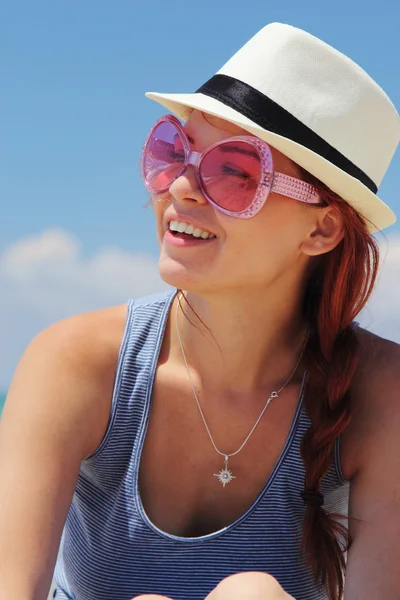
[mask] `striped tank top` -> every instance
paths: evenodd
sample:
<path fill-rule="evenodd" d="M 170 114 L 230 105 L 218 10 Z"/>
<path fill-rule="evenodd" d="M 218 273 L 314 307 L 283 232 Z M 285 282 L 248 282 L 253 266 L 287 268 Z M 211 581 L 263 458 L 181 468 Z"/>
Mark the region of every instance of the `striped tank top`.
<path fill-rule="evenodd" d="M 161 594 L 176 600 L 202 600 L 225 577 L 243 571 L 260 571 L 272 574 L 289 594 L 300 600 L 325 600 L 325 593 L 316 587 L 300 551 L 304 506 L 300 496 L 304 480 L 304 469 L 300 454 L 300 442 L 310 423 L 303 406 L 304 379 L 289 435 L 279 458 L 263 489 L 248 510 L 229 526 L 204 536 L 191 538 L 172 535 L 157 528 L 149 519 L 142 504 L 138 484 L 139 463 L 149 418 L 152 387 L 159 353 L 168 315 L 176 290 L 129 301 L 127 320 L 119 354 L 109 422 L 103 440 L 93 455 L 82 462 L 74 494 L 62 534 L 54 576 L 57 587 L 53 595 L 59 600 L 129 600 L 140 594 Z M 347 514 L 349 484 L 344 480 L 339 463 L 339 450 L 336 444 L 333 464 L 322 483 L 326 510 Z"/>

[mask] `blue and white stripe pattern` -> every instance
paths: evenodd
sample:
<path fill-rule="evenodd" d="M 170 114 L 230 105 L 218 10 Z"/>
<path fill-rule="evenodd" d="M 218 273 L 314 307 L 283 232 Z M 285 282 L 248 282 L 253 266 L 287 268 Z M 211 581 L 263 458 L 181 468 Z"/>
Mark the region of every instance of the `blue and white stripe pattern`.
<path fill-rule="evenodd" d="M 56 566 L 57 600 L 128 600 L 140 594 L 151 593 L 165 595 L 175 600 L 202 600 L 226 576 L 243 571 L 261 571 L 271 573 L 296 600 L 326 600 L 326 594 L 316 587 L 300 553 L 304 507 L 300 496 L 304 480 L 304 469 L 299 450 L 302 436 L 310 424 L 302 403 L 303 383 L 295 417 L 283 451 L 266 485 L 253 504 L 238 520 L 221 530 L 201 537 L 185 538 L 164 533 L 151 523 L 142 506 L 138 486 L 138 466 L 149 417 L 152 385 L 159 352 L 168 315 L 176 290 L 130 301 L 125 331 L 119 357 L 110 418 L 106 433 L 96 452 L 82 463 L 73 499 L 64 528 Z M 322 483 L 326 510 L 347 514 L 348 486 L 341 473 L 336 444 L 335 461 Z"/>

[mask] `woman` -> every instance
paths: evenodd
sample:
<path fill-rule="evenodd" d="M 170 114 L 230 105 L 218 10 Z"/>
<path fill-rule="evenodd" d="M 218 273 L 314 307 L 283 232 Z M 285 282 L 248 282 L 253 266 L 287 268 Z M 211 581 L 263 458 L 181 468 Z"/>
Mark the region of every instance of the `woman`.
<path fill-rule="evenodd" d="M 4 599 L 42 599 L 48 590 L 61 538 L 55 574 L 57 599 L 93 600 L 171 598 L 175 600 L 281 599 L 316 600 L 396 599 L 400 596 L 398 495 L 400 472 L 395 446 L 400 419 L 398 403 L 400 346 L 357 327 L 354 319 L 367 302 L 375 283 L 379 254 L 372 232 L 394 223 L 394 212 L 375 195 L 399 141 L 400 118 L 387 96 L 358 65 L 315 37 L 287 25 L 271 24 L 263 29 L 194 95 L 149 95 L 185 121 L 168 114 L 155 124 L 144 146 L 142 168 L 145 185 L 151 192 L 161 250 L 159 272 L 174 291 L 68 319 L 41 333 L 30 345 L 18 366 L 5 408 L 1 431 L 0 574 Z"/>

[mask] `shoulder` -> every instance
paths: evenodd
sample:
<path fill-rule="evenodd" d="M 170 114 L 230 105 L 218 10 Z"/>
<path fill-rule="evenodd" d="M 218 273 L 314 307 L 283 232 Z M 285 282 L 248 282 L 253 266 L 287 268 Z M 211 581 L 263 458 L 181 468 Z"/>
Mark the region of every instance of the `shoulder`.
<path fill-rule="evenodd" d="M 107 426 L 111 405 L 111 400 L 118 357 L 127 317 L 127 304 L 117 306 L 76 315 L 57 322 L 39 333 L 30 343 L 19 361 L 8 394 L 2 418 L 11 429 L 18 426 L 21 416 L 45 436 L 50 429 L 59 437 L 65 436 L 79 446 L 82 457 L 89 456 L 101 441 Z"/>
<path fill-rule="evenodd" d="M 385 404 L 382 398 L 383 394 L 387 394 L 387 402 L 391 403 L 393 399 L 393 393 L 397 392 L 400 379 L 400 345 L 394 341 L 386 339 L 360 327 L 356 330 L 360 352 L 358 366 L 353 381 L 353 396 L 354 410 L 367 412 Z"/>
<path fill-rule="evenodd" d="M 149 315 L 153 309 L 159 311 L 168 307 L 176 293 L 176 289 L 168 290 L 133 299 L 127 303 L 98 310 L 78 314 L 59 321 L 46 329 L 37 336 L 38 342 L 43 343 L 48 342 L 72 360 L 84 358 L 88 363 L 92 362 L 94 367 L 99 366 L 104 366 L 103 361 L 113 360 L 118 353 L 128 318 L 129 310 L 149 309 Z"/>
<path fill-rule="evenodd" d="M 346 575 L 346 592 L 352 597 L 364 596 L 363 591 L 372 593 L 367 597 L 394 597 L 389 593 L 399 589 L 400 534 L 399 517 L 400 463 L 398 449 L 398 439 L 400 428 L 400 345 L 361 329 L 359 335 L 361 355 L 352 391 L 352 419 L 346 433 L 346 459 L 352 468 L 350 475 L 349 518 L 349 529 L 353 542 L 348 555 L 348 567 Z"/>
<path fill-rule="evenodd" d="M 360 352 L 358 365 L 352 381 L 350 392 L 350 397 L 352 417 L 350 424 L 342 437 L 342 455 L 343 469 L 346 473 L 346 478 L 351 479 L 363 466 L 366 462 L 371 460 L 371 454 L 375 451 L 382 437 L 390 438 L 398 435 L 399 429 L 394 429 L 393 424 L 400 422 L 400 345 L 393 341 L 384 338 L 358 326 L 357 333 Z"/>
<path fill-rule="evenodd" d="M 119 305 L 74 315 L 61 320 L 47 328 L 39 334 L 38 339 L 42 339 L 42 344 L 54 345 L 54 349 L 63 354 L 64 358 L 78 364 L 87 363 L 95 368 L 104 367 L 108 360 L 112 361 L 118 351 L 125 327 L 128 311 L 128 304 Z"/>
<path fill-rule="evenodd" d="M 107 308 L 79 314 L 60 320 L 44 330 L 31 342 L 30 346 L 34 347 L 36 352 L 45 355 L 51 355 L 54 361 L 61 362 L 66 366 L 78 373 L 85 373 L 91 376 L 104 373 L 107 367 L 111 367 L 117 358 L 125 327 L 129 305 L 124 304 Z"/>
<path fill-rule="evenodd" d="M 125 330 L 128 324 L 134 322 L 134 317 L 130 316 L 130 312 L 143 308 L 148 308 L 149 318 L 153 318 L 152 313 L 158 314 L 168 306 L 173 297 L 174 293 L 169 291 L 132 299 L 128 303 L 75 315 L 59 321 L 42 331 L 30 344 L 34 350 L 27 349 L 30 354 L 51 356 L 52 360 L 62 364 L 70 370 L 71 375 L 87 378 L 104 386 L 105 383 L 113 383 L 119 354 Z M 141 323 L 136 323 L 139 328 Z"/>

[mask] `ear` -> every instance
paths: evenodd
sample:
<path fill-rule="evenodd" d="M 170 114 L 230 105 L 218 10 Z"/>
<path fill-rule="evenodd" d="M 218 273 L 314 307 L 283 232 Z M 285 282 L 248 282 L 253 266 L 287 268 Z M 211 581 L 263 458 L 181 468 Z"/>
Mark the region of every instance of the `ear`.
<path fill-rule="evenodd" d="M 305 238 L 301 244 L 300 250 L 306 255 L 311 256 L 317 256 L 327 253 L 335 248 L 344 237 L 344 230 L 343 217 L 340 211 L 336 207 L 328 206 L 323 208 L 317 208 L 311 213 L 310 226 Z"/>

